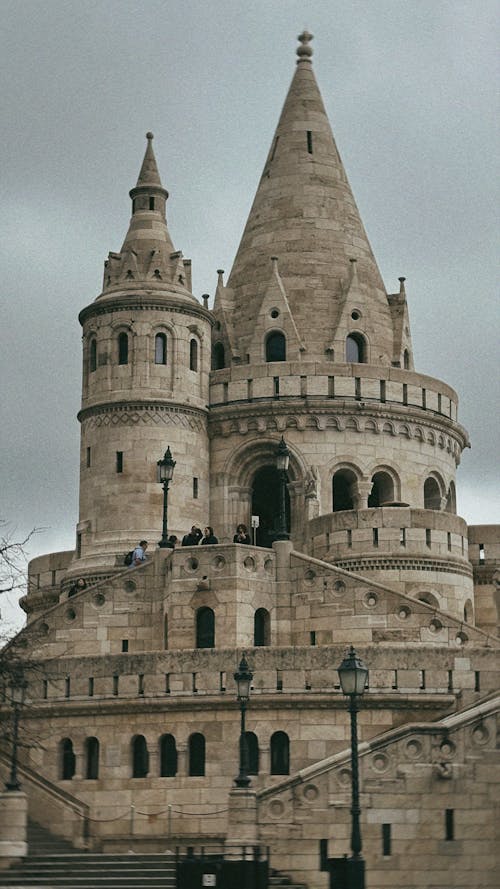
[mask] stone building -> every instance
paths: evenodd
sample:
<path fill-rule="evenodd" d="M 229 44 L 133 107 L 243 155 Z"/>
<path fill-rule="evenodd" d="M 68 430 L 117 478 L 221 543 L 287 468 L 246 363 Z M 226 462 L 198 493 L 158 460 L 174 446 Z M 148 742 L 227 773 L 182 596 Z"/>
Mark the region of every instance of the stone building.
<path fill-rule="evenodd" d="M 212 310 L 191 293 L 191 264 L 171 242 L 165 211 L 168 194 L 159 177 L 150 134 L 137 185 L 131 190 L 132 216 L 122 248 L 105 261 L 102 293 L 80 312 L 83 340 L 79 518 L 74 551 L 42 556 L 31 561 L 28 592 L 22 603 L 29 622 L 8 649 L 26 660 L 29 704 L 22 723 L 44 742 L 32 748 L 22 767 L 31 818 L 80 845 L 111 851 L 131 847 L 159 851 L 178 842 L 242 840 L 270 845 L 273 862 L 313 889 L 327 886 L 327 875 L 319 871 L 319 839 L 328 839 L 333 858 L 350 852 L 350 726 L 336 670 L 351 643 L 371 670 L 359 717 L 363 849 L 371 887 L 489 887 L 495 885 L 495 803 L 500 535 L 497 526 L 469 527 L 456 513 L 456 470 L 469 436 L 458 420 L 458 398 L 449 385 L 415 370 L 404 278 L 387 294 L 355 203 L 314 76 L 310 34 L 301 34 L 293 78 L 231 272 L 220 274 Z M 193 524 L 214 526 L 219 545 L 154 549 L 161 528 L 163 496 L 156 465 L 169 445 L 176 463 L 169 495 L 169 531 L 180 538 Z M 250 790 L 232 790 L 238 765 L 239 721 L 233 674 L 244 651 L 254 673 L 247 728 L 251 770 Z M 290 454 L 284 506 L 290 539 L 276 539 L 281 491 L 275 455 L 283 435 Z M 137 569 L 124 568 L 124 556 L 142 537 L 150 540 L 150 559 Z M 235 526 L 260 517 L 253 545 L 233 544 Z M 87 589 L 69 596 L 77 577 L 85 577 Z"/>

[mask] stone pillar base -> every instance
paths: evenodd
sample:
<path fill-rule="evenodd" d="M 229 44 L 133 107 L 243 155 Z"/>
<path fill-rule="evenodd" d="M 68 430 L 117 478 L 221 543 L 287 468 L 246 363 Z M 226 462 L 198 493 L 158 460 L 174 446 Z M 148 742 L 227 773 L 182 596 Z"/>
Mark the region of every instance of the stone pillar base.
<path fill-rule="evenodd" d="M 0 793 L 0 869 L 9 860 L 25 857 L 28 851 L 27 840 L 27 812 L 28 806 L 26 794 L 20 791 L 9 791 Z"/>
<path fill-rule="evenodd" d="M 226 840 L 227 847 L 226 858 L 241 858 L 241 851 L 243 846 L 255 846 L 258 842 L 257 805 L 256 794 L 253 790 L 236 788 L 229 792 L 228 828 Z"/>

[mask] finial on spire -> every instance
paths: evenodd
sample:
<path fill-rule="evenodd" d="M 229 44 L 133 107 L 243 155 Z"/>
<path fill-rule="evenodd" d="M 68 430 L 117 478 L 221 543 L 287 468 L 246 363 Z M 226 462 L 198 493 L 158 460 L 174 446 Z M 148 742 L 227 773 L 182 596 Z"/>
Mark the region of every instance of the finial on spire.
<path fill-rule="evenodd" d="M 146 138 L 150 141 L 153 140 L 154 136 L 154 134 L 150 131 L 149 130 L 146 134 Z"/>
<path fill-rule="evenodd" d="M 400 294 L 405 294 L 405 284 L 406 278 L 402 276 L 398 278 L 398 279 L 400 283 Z"/>
<path fill-rule="evenodd" d="M 301 45 L 296 50 L 298 57 L 298 63 L 304 61 L 311 62 L 311 58 L 313 53 L 313 50 L 309 43 L 313 39 L 313 35 L 305 29 L 297 38 Z"/>

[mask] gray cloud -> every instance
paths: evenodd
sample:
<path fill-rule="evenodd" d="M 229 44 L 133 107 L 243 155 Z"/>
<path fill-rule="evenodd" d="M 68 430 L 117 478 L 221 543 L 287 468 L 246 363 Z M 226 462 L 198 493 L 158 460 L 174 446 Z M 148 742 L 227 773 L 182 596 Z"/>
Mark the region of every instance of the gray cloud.
<path fill-rule="evenodd" d="M 3 284 L 1 375 L 3 399 L 2 513 L 24 531 L 37 524 L 48 528 L 33 552 L 72 547 L 77 516 L 79 400 L 81 359 L 78 311 L 99 293 L 103 258 L 121 244 L 129 219 L 128 190 L 136 181 L 148 129 L 155 131 L 155 148 L 164 184 L 169 189 L 168 218 L 174 244 L 193 260 L 195 293 L 214 292 L 217 267 L 230 268 L 294 67 L 295 38 L 304 24 L 303 2 L 183 2 L 112 0 L 43 2 L 3 2 L 0 44 L 3 196 L 0 226 Z M 417 369 L 450 382 L 461 395 L 461 420 L 470 431 L 473 449 L 464 456 L 458 479 L 459 510 L 471 523 L 492 522 L 497 517 L 498 381 L 495 332 L 499 322 L 493 262 L 497 198 L 495 59 L 496 1 L 313 0 L 307 4 L 307 26 L 314 34 L 314 66 L 339 147 L 388 290 L 395 290 L 398 275 L 406 274 Z"/>

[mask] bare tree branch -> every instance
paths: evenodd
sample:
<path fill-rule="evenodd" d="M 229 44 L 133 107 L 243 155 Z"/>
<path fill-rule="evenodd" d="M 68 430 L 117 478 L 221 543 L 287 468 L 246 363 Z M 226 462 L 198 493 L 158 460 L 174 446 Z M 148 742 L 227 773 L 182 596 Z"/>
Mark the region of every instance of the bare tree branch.
<path fill-rule="evenodd" d="M 44 529 L 34 527 L 24 538 L 16 539 L 13 530 L 5 520 L 0 520 L 0 594 L 7 593 L 23 587 L 26 583 L 27 562 L 28 558 L 25 547 L 34 535 Z"/>

